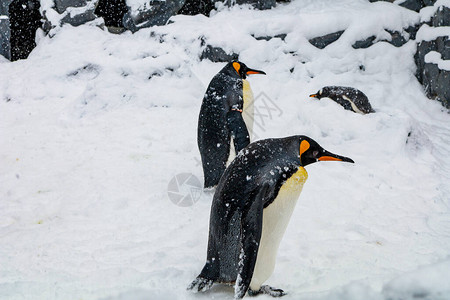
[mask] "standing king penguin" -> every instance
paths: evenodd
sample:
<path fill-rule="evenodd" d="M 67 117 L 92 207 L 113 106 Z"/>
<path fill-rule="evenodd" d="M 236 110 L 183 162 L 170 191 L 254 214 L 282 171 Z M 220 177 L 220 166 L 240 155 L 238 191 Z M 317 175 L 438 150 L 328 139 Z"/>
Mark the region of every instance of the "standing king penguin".
<path fill-rule="evenodd" d="M 226 167 L 227 163 L 231 161 L 238 152 L 250 143 L 250 134 L 248 130 L 252 128 L 253 116 L 242 112 L 247 106 L 253 108 L 253 104 L 252 93 L 248 82 L 245 77 L 252 74 L 265 74 L 265 72 L 248 68 L 244 63 L 238 61 L 234 61 L 227 64 L 211 81 L 204 96 L 199 116 L 198 127 L 198 146 L 200 151 L 204 175 L 204 188 L 210 188 L 216 186 Z"/>
<path fill-rule="evenodd" d="M 284 291 L 263 284 L 273 272 L 277 250 L 307 176 L 305 166 L 318 161 L 341 161 L 354 163 L 352 159 L 334 154 L 325 150 L 316 142 L 309 137 L 299 135 L 283 138 L 261 140 L 251 144 L 241 151 L 226 170 L 221 178 L 214 195 L 210 217 L 207 261 L 201 272 L 188 288 L 194 291 L 207 291 L 215 282 L 235 285 L 235 299 L 243 298 L 247 290 L 251 296 L 262 293 L 277 297 L 285 295 Z"/>

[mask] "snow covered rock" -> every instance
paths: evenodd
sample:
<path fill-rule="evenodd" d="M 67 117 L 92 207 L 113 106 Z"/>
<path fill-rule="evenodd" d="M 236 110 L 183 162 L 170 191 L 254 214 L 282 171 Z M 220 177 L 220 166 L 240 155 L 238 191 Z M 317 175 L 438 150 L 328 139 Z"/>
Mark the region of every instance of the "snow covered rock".
<path fill-rule="evenodd" d="M 400 3 L 399 4 L 399 5 L 414 11 L 418 12 L 425 6 L 423 2 L 424 1 L 418 0 L 407 0 Z"/>
<path fill-rule="evenodd" d="M 126 13 L 123 20 L 124 24 L 124 27 L 134 32 L 142 28 L 145 28 L 157 25 L 162 25 L 166 24 L 170 17 L 174 15 L 184 6 L 185 0 L 152 0 L 139 5 L 132 5 L 130 11 Z"/>
<path fill-rule="evenodd" d="M 229 54 L 226 51 L 219 47 L 215 47 L 207 44 L 203 51 L 200 58 L 202 60 L 207 59 L 213 62 L 228 62 L 234 59 L 238 59 L 238 54 L 233 53 Z"/>
<path fill-rule="evenodd" d="M 87 0 L 54 0 L 55 8 L 58 13 L 62 14 L 67 8 L 72 7 L 83 7 L 87 5 Z"/>
<path fill-rule="evenodd" d="M 254 8 L 262 10 L 267 9 L 269 9 L 275 6 L 276 5 L 276 1 L 274 0 L 236 0 L 234 1 L 230 0 L 227 2 L 229 2 L 241 5 L 244 4 L 249 4 L 253 6 Z"/>
<path fill-rule="evenodd" d="M 418 43 L 415 58 L 417 67 L 416 76 L 423 86 L 428 97 L 440 101 L 445 108 L 450 108 L 450 43 L 449 39 L 450 33 L 450 5 L 444 1 L 439 1 L 432 7 L 426 8 L 421 11 L 421 18 L 423 23 L 417 34 L 416 42 Z"/>
<path fill-rule="evenodd" d="M 88 22 L 92 21 L 97 17 L 94 13 L 94 9 L 92 8 L 87 8 L 87 6 L 85 10 L 78 10 L 77 12 L 73 13 L 68 13 L 61 19 L 61 23 L 64 24 L 69 24 L 73 26 L 79 26 Z"/>
<path fill-rule="evenodd" d="M 436 27 L 439 26 L 450 26 L 450 8 L 447 6 L 440 6 L 438 10 L 436 12 L 432 19 L 432 25 Z"/>
<path fill-rule="evenodd" d="M 371 2 L 383 1 L 388 2 L 394 2 L 399 5 L 408 9 L 418 12 L 424 7 L 428 6 L 432 6 L 437 1 L 435 0 L 403 0 L 398 1 L 390 0 L 368 0 Z"/>
<path fill-rule="evenodd" d="M 6 58 L 10 59 L 10 42 L 9 44 L 10 38 L 10 29 L 9 18 L 7 15 L 3 15 L 0 11 L 0 55 L 5 57 Z"/>
<path fill-rule="evenodd" d="M 310 39 L 309 42 L 316 47 L 320 49 L 322 49 L 339 39 L 339 37 L 344 33 L 343 29 L 342 31 L 338 31 L 333 33 L 327 34 L 323 36 Z"/>

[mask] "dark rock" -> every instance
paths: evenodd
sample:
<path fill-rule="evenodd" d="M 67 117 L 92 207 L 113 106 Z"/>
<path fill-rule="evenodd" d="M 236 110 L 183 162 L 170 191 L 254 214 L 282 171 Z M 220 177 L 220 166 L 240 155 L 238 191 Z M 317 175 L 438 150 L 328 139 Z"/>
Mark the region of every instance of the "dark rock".
<path fill-rule="evenodd" d="M 437 96 L 436 99 L 441 102 L 443 106 L 449 109 L 450 109 L 450 71 L 444 70 L 440 70 L 439 77 L 438 75 L 437 82 L 436 92 Z"/>
<path fill-rule="evenodd" d="M 202 60 L 207 59 L 213 62 L 228 62 L 238 58 L 239 55 L 235 53 L 228 54 L 226 51 L 219 47 L 214 47 L 210 45 L 206 45 L 206 46 L 201 55 L 200 59 Z"/>
<path fill-rule="evenodd" d="M 407 0 L 399 4 L 401 6 L 414 11 L 419 12 L 421 8 L 422 8 L 425 6 L 422 2 L 421 0 Z"/>
<path fill-rule="evenodd" d="M 9 16 L 9 6 L 12 1 L 13 0 L 4 0 L 0 1 L 0 15 L 7 16 Z"/>
<path fill-rule="evenodd" d="M 100 0 L 94 12 L 98 16 L 102 17 L 105 21 L 105 25 L 109 27 L 123 27 L 123 22 L 122 20 L 124 15 L 128 10 L 125 0 Z"/>
<path fill-rule="evenodd" d="M 375 36 L 371 36 L 363 40 L 357 41 L 351 46 L 355 49 L 367 48 L 373 45 L 374 41 L 376 38 Z"/>
<path fill-rule="evenodd" d="M 10 4 L 9 8 L 10 38 L 10 46 L 11 60 L 14 61 L 20 59 L 26 59 L 31 52 L 36 46 L 35 39 L 36 31 L 41 25 L 41 16 L 39 11 L 40 3 L 38 0 L 16 0 Z"/>
<path fill-rule="evenodd" d="M 149 3 L 149 8 L 144 8 L 135 12 L 131 12 L 129 11 L 124 15 L 123 22 L 124 27 L 134 32 L 142 28 L 145 28 L 157 25 L 165 25 L 168 21 L 170 17 L 174 15 L 184 6 L 185 0 L 151 0 Z"/>
<path fill-rule="evenodd" d="M 438 82 L 437 78 L 438 78 L 440 70 L 436 64 L 429 63 L 425 63 L 424 65 L 423 78 L 423 83 L 427 97 L 434 99 L 435 99 L 437 95 L 436 93 Z"/>
<path fill-rule="evenodd" d="M 406 43 L 407 41 L 401 34 L 400 32 L 396 31 L 385 30 L 391 35 L 392 38 L 391 41 L 386 41 L 396 47 L 400 47 Z"/>
<path fill-rule="evenodd" d="M 420 41 L 417 47 L 416 53 L 414 57 L 417 68 L 416 75 L 419 82 L 423 85 L 428 98 L 440 101 L 445 108 L 450 108 L 450 71 L 439 69 L 438 65 L 433 63 L 425 63 L 425 57 L 430 51 L 435 51 L 441 54 L 441 59 L 446 60 L 450 60 L 450 43 L 447 35 L 438 37 L 432 41 Z M 450 8 L 441 5 L 437 10 L 433 17 L 426 24 L 433 27 L 448 26 L 450 25 Z M 422 0 L 422 6 L 434 5 L 435 0 Z M 405 1 L 411 3 L 414 1 Z"/>
<path fill-rule="evenodd" d="M 11 59 L 10 50 L 10 26 L 9 19 L 7 16 L 4 16 L 0 17 L 0 55 L 1 55 L 8 59 Z"/>
<path fill-rule="evenodd" d="M 416 53 L 414 59 L 415 57 L 415 62 L 417 67 L 416 76 L 419 82 L 423 84 L 424 82 L 423 76 L 424 72 L 425 62 L 425 56 L 428 52 L 437 50 L 436 49 L 436 45 L 435 41 L 423 41 L 418 44 Z"/>
<path fill-rule="evenodd" d="M 73 26 L 78 26 L 94 20 L 96 17 L 92 8 L 91 10 L 87 10 L 79 14 L 72 17 L 68 14 L 63 18 L 61 19 L 61 23 L 65 23 L 69 24 Z"/>
<path fill-rule="evenodd" d="M 215 8 L 214 0 L 186 0 L 183 6 L 178 12 L 178 14 L 191 15 L 204 14 L 202 15 L 209 16 L 210 12 Z"/>
<path fill-rule="evenodd" d="M 425 90 L 426 93 L 429 98 L 437 100 L 441 102 L 446 108 L 450 108 L 450 72 L 446 70 L 439 69 L 437 65 L 432 63 L 426 63 L 424 69 L 423 78 Z"/>
<path fill-rule="evenodd" d="M 69 7 L 83 7 L 87 5 L 87 1 L 85 0 L 54 0 L 56 11 L 61 14 Z"/>
<path fill-rule="evenodd" d="M 423 5 L 426 6 L 430 6 L 435 5 L 433 4 L 437 1 L 435 0 L 422 0 Z"/>
<path fill-rule="evenodd" d="M 251 35 L 257 40 L 264 40 L 268 41 L 274 38 L 279 38 L 284 41 L 287 35 L 288 34 L 277 34 L 279 35 L 269 36 L 257 36 Z"/>
<path fill-rule="evenodd" d="M 450 26 L 450 8 L 445 6 L 440 6 L 442 7 L 439 7 L 435 14 L 432 18 L 432 24 L 434 27 L 441 26 Z"/>
<path fill-rule="evenodd" d="M 236 0 L 236 4 L 240 5 L 245 4 L 249 4 L 253 6 L 255 8 L 261 10 L 269 9 L 273 8 L 276 4 L 276 0 Z"/>
<path fill-rule="evenodd" d="M 272 39 L 274 37 L 268 36 L 255 36 L 251 35 L 257 40 L 263 40 L 268 41 Z"/>
<path fill-rule="evenodd" d="M 448 36 L 440 36 L 442 37 L 438 37 L 435 41 L 436 49 L 437 52 L 441 53 L 443 61 L 444 60 L 449 60 L 450 58 L 450 42 Z"/>
<path fill-rule="evenodd" d="M 407 27 L 409 28 L 403 29 L 410 35 L 409 38 L 410 40 L 414 40 L 416 39 L 416 35 L 418 31 L 422 24 L 418 24 L 411 26 Z"/>
<path fill-rule="evenodd" d="M 316 47 L 320 49 L 322 49 L 339 39 L 339 37 L 345 32 L 343 31 L 339 31 L 337 32 L 331 33 L 323 36 L 314 38 L 309 40 L 310 43 Z"/>

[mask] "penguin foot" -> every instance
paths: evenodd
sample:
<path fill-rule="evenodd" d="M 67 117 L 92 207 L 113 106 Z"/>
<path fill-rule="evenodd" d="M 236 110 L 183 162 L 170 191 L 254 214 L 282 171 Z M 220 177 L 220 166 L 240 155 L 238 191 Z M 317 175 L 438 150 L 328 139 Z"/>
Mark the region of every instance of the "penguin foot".
<path fill-rule="evenodd" d="M 193 290 L 194 293 L 199 292 L 204 292 L 210 289 L 212 286 L 214 282 L 213 280 L 201 277 L 197 277 L 187 288 L 187 290 Z"/>
<path fill-rule="evenodd" d="M 255 296 L 260 294 L 264 294 L 269 295 L 273 297 L 281 297 L 287 294 L 286 292 L 285 292 L 281 289 L 276 289 L 271 287 L 267 285 L 263 285 L 260 289 L 256 291 L 249 289 L 248 292 L 249 296 Z"/>

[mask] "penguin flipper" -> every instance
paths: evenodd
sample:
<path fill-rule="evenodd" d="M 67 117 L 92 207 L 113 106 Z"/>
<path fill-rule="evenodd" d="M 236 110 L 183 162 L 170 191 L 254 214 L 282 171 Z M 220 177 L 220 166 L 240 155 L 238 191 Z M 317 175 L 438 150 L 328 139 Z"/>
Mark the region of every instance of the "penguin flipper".
<path fill-rule="evenodd" d="M 262 223 L 264 198 L 268 191 L 269 185 L 265 184 L 256 194 L 253 199 L 249 199 L 249 207 L 244 210 L 241 221 L 241 249 L 238 266 L 239 266 L 235 287 L 235 299 L 239 299 L 243 297 L 249 288 L 250 283 L 252 278 L 257 257 L 262 231 Z"/>
<path fill-rule="evenodd" d="M 249 133 L 245 123 L 243 119 L 242 114 L 239 110 L 230 110 L 227 114 L 227 126 L 233 138 L 235 149 L 237 154 L 241 149 L 246 147 L 250 142 Z"/>

